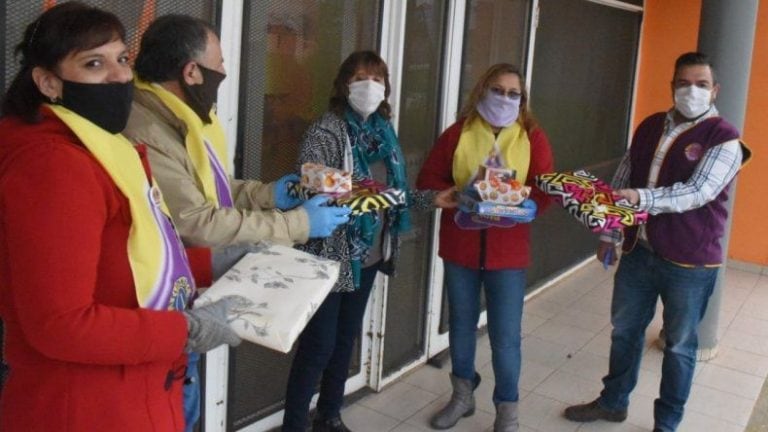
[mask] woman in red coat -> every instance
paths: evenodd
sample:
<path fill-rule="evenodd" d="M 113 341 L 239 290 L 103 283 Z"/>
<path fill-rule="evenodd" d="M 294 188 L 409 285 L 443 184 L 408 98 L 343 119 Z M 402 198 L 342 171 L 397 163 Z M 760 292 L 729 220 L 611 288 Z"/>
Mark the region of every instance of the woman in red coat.
<path fill-rule="evenodd" d="M 222 343 L 238 344 L 239 340 L 226 323 L 227 301 L 193 311 L 184 311 L 196 287 L 188 259 L 173 228 L 160 195 L 138 151 L 118 133 L 126 124 L 132 97 L 132 72 L 128 65 L 123 26 L 113 14 L 72 1 L 50 9 L 29 25 L 17 50 L 22 66 L 4 98 L 0 123 L 0 314 L 5 326 L 5 358 L 11 369 L 0 399 L 0 428 L 3 432 L 60 431 L 182 431 L 184 426 L 181 389 L 188 351 L 202 352 Z"/>
<path fill-rule="evenodd" d="M 432 418 L 431 427 L 438 429 L 451 428 L 462 417 L 474 413 L 473 391 L 481 380 L 475 369 L 476 328 L 480 311 L 479 301 L 481 285 L 485 290 L 495 384 L 493 399 L 497 409 L 494 432 L 518 431 L 517 407 L 520 366 L 521 321 L 526 278 L 525 271 L 530 262 L 529 244 L 530 224 L 519 224 L 507 228 L 492 226 L 482 229 L 463 229 L 455 222 L 456 210 L 444 210 L 441 217 L 439 254 L 444 261 L 446 287 L 448 295 L 453 394 L 449 404 Z M 491 67 L 481 78 L 473 90 L 459 120 L 439 137 L 418 177 L 417 188 L 439 190 L 454 186 L 461 190 L 471 183 L 477 174 L 478 166 L 490 158 L 504 168 L 515 170 L 519 182 L 532 186 L 535 175 L 553 171 L 552 153 L 546 136 L 533 119 L 527 106 L 527 97 L 522 75 L 516 67 L 508 64 L 498 64 Z M 534 187 L 531 198 L 541 212 L 547 204 L 547 198 Z"/>

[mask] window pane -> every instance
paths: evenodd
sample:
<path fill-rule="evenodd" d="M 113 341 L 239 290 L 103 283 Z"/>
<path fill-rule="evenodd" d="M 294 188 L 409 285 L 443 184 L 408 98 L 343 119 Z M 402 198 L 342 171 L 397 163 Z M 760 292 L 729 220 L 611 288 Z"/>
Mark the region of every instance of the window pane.
<path fill-rule="evenodd" d="M 502 62 L 514 64 L 524 69 L 531 0 L 468 0 L 467 5 L 467 14 L 465 28 L 463 55 L 463 66 L 460 91 L 459 110 L 470 91 L 480 77 L 491 65 Z"/>
<path fill-rule="evenodd" d="M 138 48 L 141 33 L 154 17 L 174 13 L 180 13 L 194 16 L 215 24 L 216 18 L 217 2 L 213 0 L 152 0 L 136 1 L 114 0 L 80 0 L 85 3 L 107 10 L 118 16 L 126 28 L 127 32 L 127 43 L 130 48 L 131 58 L 135 58 Z M 0 6 L 0 20 L 4 25 L 0 43 L 4 50 L 4 55 L 0 60 L 0 65 L 5 73 L 0 77 L 2 81 L 2 88 L 6 89 L 10 82 L 20 69 L 19 61 L 14 56 L 14 49 L 21 41 L 24 29 L 44 10 L 45 5 L 58 3 L 44 0 L 26 1 L 17 0 L 2 2 Z M 142 16 L 150 18 L 142 20 Z"/>
<path fill-rule="evenodd" d="M 440 0 L 421 0 L 408 2 L 406 22 L 402 78 L 402 95 L 400 105 L 398 134 L 406 160 L 410 183 L 413 187 L 417 175 L 438 133 L 440 97 L 441 67 L 444 39 L 444 27 L 447 2 Z M 431 244 L 430 240 L 432 213 L 412 211 L 413 230 L 403 236 L 401 255 L 397 265 L 397 276 L 389 280 L 387 315 L 397 319 L 387 319 L 383 365 L 385 376 L 421 356 L 424 351 L 424 325 L 426 321 L 426 299 L 428 288 Z"/>
<path fill-rule="evenodd" d="M 636 56 L 642 14 L 583 0 L 541 0 L 531 83 L 531 104 L 536 115 L 550 139 L 558 170 L 585 168 L 606 180 L 610 179 L 618 161 L 626 149 Z M 562 269 L 594 254 L 595 236 L 575 223 L 570 215 L 560 209 L 553 209 L 541 217 L 533 226 L 533 243 L 534 263 L 528 274 L 530 282 L 539 281 Z"/>
<path fill-rule="evenodd" d="M 306 127 L 326 110 L 333 80 L 340 64 L 351 52 L 362 49 L 376 49 L 380 7 L 376 1 L 352 0 L 338 1 L 286 0 L 246 2 L 246 30 L 243 36 L 242 78 L 239 129 L 238 155 L 235 163 L 239 177 L 271 181 L 294 169 L 300 140 Z"/>
<path fill-rule="evenodd" d="M 367 0 L 260 0 L 245 2 L 241 60 L 241 73 L 237 153 L 235 164 L 237 177 L 271 181 L 295 169 L 299 144 L 306 127 L 326 110 L 333 80 L 342 61 L 353 51 L 364 49 L 377 49 L 380 2 Z M 293 353 L 285 355 L 249 343 L 245 343 L 231 351 L 228 418 L 228 430 L 237 430 L 281 409 Z M 360 371 L 359 354 L 353 357 L 352 373 Z"/>

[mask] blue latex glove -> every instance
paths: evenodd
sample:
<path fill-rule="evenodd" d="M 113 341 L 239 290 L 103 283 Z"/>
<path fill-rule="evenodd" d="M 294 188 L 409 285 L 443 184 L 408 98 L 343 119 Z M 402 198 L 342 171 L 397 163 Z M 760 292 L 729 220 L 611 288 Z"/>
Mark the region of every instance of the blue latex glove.
<path fill-rule="evenodd" d="M 329 237 L 337 227 L 348 222 L 351 211 L 348 207 L 337 207 L 327 206 L 329 197 L 321 195 L 317 195 L 306 201 L 302 206 L 308 214 L 310 227 L 309 238 Z"/>
<path fill-rule="evenodd" d="M 274 187 L 274 195 L 275 207 L 281 210 L 289 210 L 301 204 L 301 199 L 291 196 L 288 192 L 289 188 L 288 187 L 290 183 L 300 183 L 300 177 L 295 174 L 287 174 L 273 183 Z"/>

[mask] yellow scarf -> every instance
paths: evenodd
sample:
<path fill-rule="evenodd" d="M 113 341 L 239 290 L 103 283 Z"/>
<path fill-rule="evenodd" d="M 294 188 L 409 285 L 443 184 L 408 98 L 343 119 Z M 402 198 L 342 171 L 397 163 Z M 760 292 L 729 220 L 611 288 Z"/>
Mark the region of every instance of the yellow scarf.
<path fill-rule="evenodd" d="M 175 95 L 158 84 L 152 84 L 136 79 L 135 86 L 139 89 L 148 91 L 158 97 L 168 109 L 187 126 L 187 134 L 185 138 L 185 146 L 203 187 L 203 192 L 207 201 L 219 207 L 224 206 L 232 206 L 228 179 L 227 152 L 225 133 L 218 118 L 212 110 L 210 114 L 211 124 L 204 124 L 198 115 L 183 101 Z"/>
<path fill-rule="evenodd" d="M 489 157 L 497 153 L 502 159 L 506 168 L 516 170 L 516 180 L 523 184 L 526 182 L 530 161 L 530 143 L 527 133 L 517 121 L 512 125 L 501 129 L 499 136 L 495 137 L 489 124 L 478 116 L 472 121 L 463 125 L 462 132 L 453 159 L 453 176 L 455 184 L 462 190 L 469 183 L 477 173 L 479 166 L 485 164 Z"/>
<path fill-rule="evenodd" d="M 183 309 L 194 290 L 194 283 L 185 253 L 171 224 L 168 210 L 163 202 L 158 189 L 150 184 L 137 151 L 131 143 L 120 134 L 111 134 L 70 110 L 58 105 L 47 105 L 76 135 L 106 171 L 129 202 L 132 222 L 128 238 L 128 255 L 136 289 L 138 303 L 143 307 L 159 310 L 174 309 Z"/>

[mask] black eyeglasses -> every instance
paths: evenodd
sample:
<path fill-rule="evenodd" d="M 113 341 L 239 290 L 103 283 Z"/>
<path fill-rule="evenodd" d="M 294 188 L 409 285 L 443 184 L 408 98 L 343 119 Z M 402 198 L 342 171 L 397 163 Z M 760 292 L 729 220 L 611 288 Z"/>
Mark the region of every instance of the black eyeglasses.
<path fill-rule="evenodd" d="M 522 94 L 516 91 L 512 90 L 506 91 L 506 93 L 503 89 L 496 87 L 490 87 L 490 91 L 494 94 L 500 96 L 506 96 L 507 98 L 515 100 L 515 99 L 519 99 L 521 98 Z"/>

